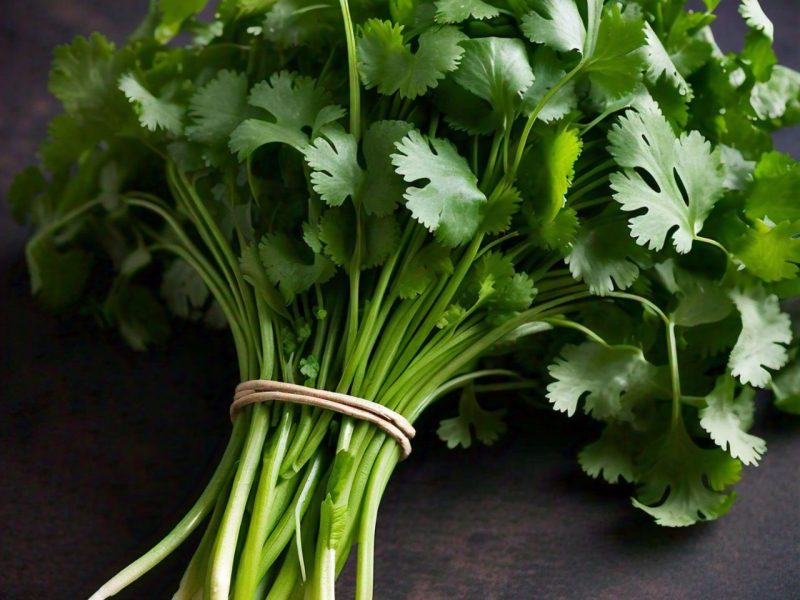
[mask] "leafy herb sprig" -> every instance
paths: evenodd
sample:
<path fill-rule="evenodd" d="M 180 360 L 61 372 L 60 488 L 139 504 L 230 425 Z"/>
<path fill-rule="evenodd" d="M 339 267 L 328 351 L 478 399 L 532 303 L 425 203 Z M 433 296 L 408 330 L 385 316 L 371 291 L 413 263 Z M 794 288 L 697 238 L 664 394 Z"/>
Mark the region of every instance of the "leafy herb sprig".
<path fill-rule="evenodd" d="M 57 49 L 49 86 L 65 108 L 51 123 L 40 163 L 19 174 L 9 195 L 15 215 L 36 227 L 26 250 L 33 293 L 55 310 L 81 304 L 139 350 L 163 341 L 170 331 L 168 313 L 231 329 L 242 379 L 270 378 L 348 393 L 382 403 L 413 421 L 437 398 L 463 388 L 458 417 L 443 422 L 438 434 L 451 446 L 493 442 L 505 429 L 501 413 L 480 407 L 479 395 L 529 385 L 507 369 L 481 364 L 523 349 L 526 372 L 550 375 L 547 396 L 556 409 L 573 415 L 578 408 L 607 423 L 603 436 L 580 454 L 581 465 L 591 474 L 638 483 L 635 505 L 670 527 L 716 518 L 729 508 L 742 464 L 756 464 L 766 443 L 746 432 L 752 419 L 754 388 L 773 386 L 780 406 L 797 412 L 797 378 L 794 367 L 772 379 L 794 354 L 790 318 L 781 311 L 780 300 L 796 295 L 800 215 L 792 202 L 800 170 L 791 157 L 772 151 L 770 132 L 800 121 L 800 75 L 777 64 L 771 48 L 773 27 L 755 0 L 740 4 L 750 30 L 741 54 L 722 54 L 710 33 L 717 1 L 705 0 L 705 12 L 686 11 L 681 0 L 461 0 L 321 3 L 302 0 L 222 0 L 209 21 L 204 1 L 160 0 L 124 45 L 117 47 L 97 33 Z M 358 546 L 357 598 L 371 598 L 375 525 L 381 496 L 401 455 L 395 443 L 370 426 L 317 408 L 255 405 L 235 419 L 230 442 L 204 493 L 167 538 L 100 588 L 93 599 L 109 597 L 151 569 L 205 522 L 205 532 L 175 598 L 333 598 L 335 580 L 355 542 Z"/>

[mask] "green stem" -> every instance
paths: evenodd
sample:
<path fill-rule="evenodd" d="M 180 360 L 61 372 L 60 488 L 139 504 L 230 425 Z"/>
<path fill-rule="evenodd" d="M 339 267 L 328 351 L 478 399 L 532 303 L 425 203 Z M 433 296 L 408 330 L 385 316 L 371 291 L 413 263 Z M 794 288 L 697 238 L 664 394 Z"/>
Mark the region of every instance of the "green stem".
<path fill-rule="evenodd" d="M 591 207 L 606 204 L 610 202 L 613 198 L 606 196 L 599 197 L 587 199 L 582 202 L 574 203 L 570 202 L 570 206 L 574 211 L 579 212 Z"/>
<path fill-rule="evenodd" d="M 245 428 L 243 423 L 236 422 L 229 441 L 221 460 L 205 489 L 192 507 L 179 523 L 157 545 L 117 574 L 92 595 L 90 600 L 102 600 L 118 593 L 156 566 L 177 548 L 194 530 L 210 512 L 229 477 L 231 470 L 238 459 Z"/>
<path fill-rule="evenodd" d="M 348 0 L 340 0 L 341 10 L 344 24 L 348 57 L 348 70 L 350 102 L 350 132 L 357 142 L 360 138 L 361 113 L 360 104 L 360 91 L 359 78 L 357 64 L 357 56 L 355 36 L 352 19 L 348 3 Z"/>
<path fill-rule="evenodd" d="M 552 98 L 577 75 L 583 66 L 582 61 L 568 73 L 545 94 L 536 106 L 529 116 L 519 140 L 514 159 L 507 173 L 508 181 L 513 181 L 520 163 L 521 163 L 529 135 L 538 116 Z"/>
<path fill-rule="evenodd" d="M 261 550 L 268 535 L 270 526 L 269 518 L 274 500 L 274 492 L 277 482 L 280 468 L 287 449 L 294 411 L 285 406 L 282 417 L 269 451 L 264 460 L 254 501 L 253 512 L 245 543 L 241 555 L 234 596 L 235 600 L 252 600 L 259 580 L 259 566 L 261 555 Z"/>
<path fill-rule="evenodd" d="M 192 600 L 197 593 L 201 591 L 204 583 L 209 554 L 224 510 L 226 495 L 219 493 L 214 510 L 197 550 L 193 556 L 180 582 L 179 588 L 171 600 Z"/>
<path fill-rule="evenodd" d="M 601 336 L 589 328 L 572 320 L 555 317 L 542 319 L 542 321 L 559 327 L 570 328 L 580 332 L 593 341 L 607 348 L 612 347 Z"/>
<path fill-rule="evenodd" d="M 318 451 L 306 470 L 301 483 L 291 503 L 283 513 L 274 529 L 269 535 L 261 551 L 258 572 L 262 578 L 278 558 L 297 531 L 296 527 L 311 505 L 314 497 L 319 494 L 315 492 L 325 473 L 323 455 L 322 451 Z M 298 541 L 298 552 L 302 545 Z"/>
<path fill-rule="evenodd" d="M 502 141 L 504 137 L 502 133 L 498 131 L 494 135 L 489 155 L 489 158 L 480 183 L 480 189 L 485 190 L 493 179 Z"/>
<path fill-rule="evenodd" d="M 357 572 L 356 587 L 356 600 L 373 600 L 374 551 L 375 533 L 380 502 L 391 475 L 400 457 L 399 448 L 393 440 L 389 440 L 383 445 L 376 461 L 372 468 L 363 504 L 358 537 Z"/>
<path fill-rule="evenodd" d="M 572 191 L 568 194 L 567 199 L 568 203 L 576 203 L 585 196 L 596 189 L 608 184 L 607 178 L 597 178 L 591 182 L 576 190 L 577 191 Z"/>
<path fill-rule="evenodd" d="M 614 159 L 609 159 L 594 167 L 586 172 L 582 172 L 579 176 L 575 178 L 572 184 L 572 189 L 579 189 L 584 182 L 594 180 L 597 175 L 615 167 L 617 163 Z"/>
<path fill-rule="evenodd" d="M 38 231 L 28 244 L 30 245 L 35 239 L 43 238 L 86 213 L 90 211 L 101 204 L 103 200 L 97 199 L 89 202 L 68 212 L 55 220 L 47 224 Z"/>
<path fill-rule="evenodd" d="M 695 236 L 694 239 L 699 242 L 707 244 L 717 248 L 724 253 L 727 259 L 732 260 L 733 256 L 721 243 L 713 239 L 700 236 Z"/>
<path fill-rule="evenodd" d="M 269 411 L 265 405 L 254 405 L 251 410 L 250 426 L 239 463 L 228 504 L 221 523 L 219 533 L 211 555 L 209 577 L 207 584 L 208 589 L 205 595 L 210 600 L 229 600 L 232 573 L 239 533 L 246 505 L 258 465 L 268 426 Z M 243 419 L 241 413 L 237 419 Z"/>
<path fill-rule="evenodd" d="M 672 426 L 678 425 L 681 421 L 681 387 L 677 345 L 675 334 L 675 324 L 670 321 L 667 326 L 667 345 L 671 378 L 672 394 Z"/>

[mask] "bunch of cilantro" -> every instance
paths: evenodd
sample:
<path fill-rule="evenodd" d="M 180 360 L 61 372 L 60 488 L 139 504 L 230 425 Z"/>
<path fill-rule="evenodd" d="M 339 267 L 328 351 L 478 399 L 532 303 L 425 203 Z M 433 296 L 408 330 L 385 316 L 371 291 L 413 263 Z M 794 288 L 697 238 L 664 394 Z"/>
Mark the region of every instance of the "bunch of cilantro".
<path fill-rule="evenodd" d="M 586 472 L 639 485 L 635 504 L 663 525 L 678 526 L 718 517 L 730 507 L 742 464 L 755 464 L 766 449 L 764 441 L 748 433 L 756 388 L 773 388 L 778 406 L 800 413 L 800 371 L 788 361 L 797 352 L 782 301 L 798 294 L 800 165 L 771 148 L 773 131 L 800 122 L 800 74 L 778 65 L 772 49 L 773 27 L 756 0 L 743 0 L 739 9 L 749 28 L 741 53 L 722 53 L 710 32 L 717 0 L 705 0 L 702 12 L 687 11 L 682 0 L 226 0 L 163 0 L 154 2 L 142 24 L 118 47 L 97 33 L 56 49 L 49 87 L 65 108 L 50 124 L 40 163 L 17 176 L 9 195 L 14 214 L 36 228 L 26 250 L 33 293 L 53 309 L 80 310 L 117 329 L 131 346 L 141 350 L 168 337 L 171 315 L 231 329 L 242 379 L 274 379 L 343 392 L 381 403 L 413 421 L 437 398 L 463 388 L 458 417 L 443 422 L 439 433 L 451 446 L 495 439 L 505 428 L 500 413 L 481 408 L 477 394 L 526 386 L 512 366 L 537 379 L 555 408 L 572 415 L 579 408 L 607 424 L 601 437 L 579 455 Z M 357 542 L 357 598 L 371 599 L 375 526 L 380 499 L 401 453 L 396 443 L 374 427 L 320 409 L 278 403 L 250 406 L 238 415 L 221 462 L 197 502 L 163 541 L 104 585 L 92 598 L 108 598 L 154 567 L 201 525 L 205 531 L 174 598 L 333 598 L 336 577 Z"/>

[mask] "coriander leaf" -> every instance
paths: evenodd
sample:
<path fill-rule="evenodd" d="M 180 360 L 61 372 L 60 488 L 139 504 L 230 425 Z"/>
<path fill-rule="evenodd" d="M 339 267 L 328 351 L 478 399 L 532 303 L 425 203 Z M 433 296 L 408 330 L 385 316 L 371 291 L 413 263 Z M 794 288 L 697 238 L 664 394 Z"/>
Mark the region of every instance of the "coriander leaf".
<path fill-rule="evenodd" d="M 766 450 L 766 443 L 762 439 L 745 432 L 752 424 L 754 409 L 754 391 L 750 388 L 746 388 L 735 398 L 735 379 L 726 375 L 719 378 L 712 392 L 705 397 L 706 406 L 699 411 L 701 427 L 708 432 L 715 444 L 746 465 L 756 465 Z"/>
<path fill-rule="evenodd" d="M 679 424 L 671 429 L 666 435 L 650 444 L 643 453 L 637 469 L 636 478 L 640 483 L 633 505 L 654 517 L 657 524 L 670 527 L 681 527 L 691 525 L 701 520 L 714 520 L 728 511 L 735 498 L 735 493 L 725 491 L 728 486 L 739 480 L 742 464 L 719 449 L 707 450 L 698 448 L 685 431 L 684 427 Z"/>
<path fill-rule="evenodd" d="M 473 135 L 485 135 L 502 129 L 504 125 L 503 115 L 496 111 L 483 100 L 459 85 L 452 78 L 448 77 L 441 82 L 435 90 L 434 99 L 437 108 L 444 116 L 449 126 L 458 131 L 464 131 Z"/>
<path fill-rule="evenodd" d="M 624 211 L 645 211 L 629 220 L 631 234 L 640 245 L 646 245 L 652 250 L 661 250 L 670 231 L 676 250 L 681 253 L 690 252 L 695 237 L 701 230 L 706 218 L 724 191 L 724 167 L 718 150 L 712 151 L 709 143 L 695 131 L 676 138 L 665 118 L 656 109 L 647 109 L 639 112 L 629 111 L 613 126 L 609 134 L 610 152 L 624 171 L 610 175 L 615 199 Z M 649 175 L 646 180 L 642 171 Z"/>
<path fill-rule="evenodd" d="M 780 65 L 776 65 L 772 70 L 770 78 L 766 81 L 755 83 L 750 94 L 750 103 L 758 118 L 763 120 L 782 119 L 788 111 L 794 109 L 796 112 L 800 101 L 800 73 Z M 796 122 L 796 118 L 784 124 L 791 124 Z"/>
<path fill-rule="evenodd" d="M 571 208 L 565 208 L 558 213 L 552 221 L 540 221 L 532 223 L 534 236 L 534 241 L 538 246 L 559 251 L 563 255 L 569 253 L 574 243 L 580 224 L 576 212 Z"/>
<path fill-rule="evenodd" d="M 457 303 L 449 305 L 435 326 L 440 329 L 444 329 L 453 328 L 460 324 L 468 315 L 467 309 Z"/>
<path fill-rule="evenodd" d="M 757 219 L 752 227 L 746 227 L 745 232 L 731 248 L 735 255 L 751 273 L 766 282 L 773 282 L 781 280 L 794 278 L 798 275 L 800 260 L 800 221 L 786 221 L 773 226 Z"/>
<path fill-rule="evenodd" d="M 674 323 L 682 327 L 691 327 L 721 321 L 731 313 L 731 305 L 723 290 L 717 282 L 699 277 L 695 277 L 689 281 L 685 280 L 681 287 L 679 303 L 671 315 Z"/>
<path fill-rule="evenodd" d="M 594 478 L 602 477 L 609 483 L 617 483 L 620 478 L 628 482 L 634 481 L 634 455 L 629 433 L 627 428 L 620 424 L 610 423 L 605 426 L 600 438 L 584 447 L 578 455 L 579 464 L 586 474 Z"/>
<path fill-rule="evenodd" d="M 472 443 L 472 436 L 469 427 L 469 423 L 459 416 L 448 419 L 443 419 L 440 423 L 437 432 L 439 439 L 446 443 L 448 448 L 452 449 L 461 446 L 468 449 Z"/>
<path fill-rule="evenodd" d="M 472 431 L 474 431 L 475 439 L 490 447 L 507 428 L 503 420 L 506 410 L 485 410 L 478 404 L 473 386 L 468 386 L 463 390 L 459 403 L 459 415 L 453 418 L 442 420 L 437 430 L 437 434 L 441 440 L 447 443 L 448 448 L 454 448 L 460 445 L 465 448 L 469 448 L 472 443 Z"/>
<path fill-rule="evenodd" d="M 358 162 L 357 153 L 358 148 L 355 138 L 338 126 L 332 126 L 324 129 L 321 135 L 304 149 L 306 161 L 312 170 L 310 178 L 314 189 L 329 206 L 340 206 L 348 196 L 356 202 L 365 175 Z"/>
<path fill-rule="evenodd" d="M 577 129 L 561 127 L 543 129 L 536 144 L 530 148 L 521 162 L 518 177 L 520 189 L 523 195 L 530 204 L 536 216 L 541 222 L 552 221 L 566 204 L 566 195 L 572 183 L 576 163 L 581 153 L 583 145 Z"/>
<path fill-rule="evenodd" d="M 572 345 L 565 346 L 560 357 L 547 369 L 554 381 L 547 386 L 547 396 L 556 411 L 565 412 L 571 417 L 576 412 L 580 399 L 585 396 L 584 412 L 597 419 L 629 421 L 633 419 L 633 409 L 637 403 L 659 392 L 658 369 L 646 360 L 641 350 L 630 346 L 603 346 L 596 343 L 587 342 L 578 346 Z M 612 378 L 607 377 L 609 373 L 615 374 Z"/>
<path fill-rule="evenodd" d="M 548 92 L 556 85 L 566 77 L 566 72 L 562 69 L 554 52 L 549 47 L 543 47 L 536 52 L 532 60 L 534 77 L 533 84 L 524 92 L 523 103 L 525 109 L 529 114 L 535 110 Z M 555 93 L 540 110 L 536 119 L 548 123 L 561 119 L 575 109 L 577 105 L 577 98 L 574 81 L 570 81 Z"/>
<path fill-rule="evenodd" d="M 208 0 L 160 0 L 158 4 L 161 14 L 161 21 L 156 30 L 155 35 L 157 41 L 164 43 L 173 38 L 180 30 L 183 23 L 189 18 L 202 11 Z"/>
<path fill-rule="evenodd" d="M 128 253 L 120 263 L 119 270 L 120 274 L 131 277 L 152 262 L 152 255 L 146 247 L 141 246 Z"/>
<path fill-rule="evenodd" d="M 681 11 L 676 17 L 664 42 L 672 61 L 683 77 L 688 77 L 705 65 L 713 55 L 721 53 L 707 25 L 716 18 L 712 15 L 708 16 L 700 12 L 685 12 Z"/>
<path fill-rule="evenodd" d="M 511 225 L 511 220 L 514 214 L 518 212 L 520 203 L 522 199 L 518 190 L 512 186 L 504 188 L 505 189 L 487 205 L 484 218 L 481 227 L 481 231 L 493 235 L 501 233 L 509 229 Z"/>
<path fill-rule="evenodd" d="M 770 386 L 775 398 L 774 403 L 777 408 L 789 414 L 800 415 L 800 362 L 793 362 L 773 377 Z"/>
<path fill-rule="evenodd" d="M 314 254 L 311 263 L 306 258 L 307 250 L 299 247 L 286 234 L 278 233 L 266 235 L 259 245 L 259 254 L 265 270 L 272 283 L 278 286 L 287 303 L 291 302 L 295 295 L 308 289 L 316 283 L 323 283 L 332 277 L 335 271 L 333 263 L 327 258 L 319 254 Z"/>
<path fill-rule="evenodd" d="M 276 44 L 280 48 L 286 48 L 319 42 L 326 32 L 333 29 L 335 22 L 333 18 L 338 17 L 338 9 L 329 4 L 323 4 L 315 0 L 276 0 L 266 14 L 262 26 L 263 35 L 265 39 Z"/>
<path fill-rule="evenodd" d="M 460 302 L 467 307 L 487 301 L 491 296 L 499 296 L 499 289 L 512 280 L 515 273 L 514 264 L 509 258 L 498 252 L 487 252 L 476 262 L 472 266 L 463 284 L 463 291 L 461 295 Z"/>
<path fill-rule="evenodd" d="M 134 106 L 138 114 L 140 124 L 151 132 L 160 129 L 179 136 L 183 130 L 182 122 L 184 110 L 181 106 L 169 100 L 155 96 L 142 85 L 131 72 L 121 77 L 118 84 L 119 88 Z"/>
<path fill-rule="evenodd" d="M 683 327 L 695 327 L 700 325 L 720 322 L 731 314 L 733 307 L 727 291 L 719 282 L 680 268 L 672 258 L 656 265 L 654 270 L 667 290 L 678 298 L 678 302 L 671 314 L 671 320 L 677 325 Z"/>
<path fill-rule="evenodd" d="M 774 67 L 777 63 L 777 58 L 772 47 L 772 42 L 767 36 L 760 32 L 753 30 L 748 33 L 745 39 L 745 45 L 739 58 L 740 63 L 744 66 L 745 70 L 758 82 L 765 82 L 770 79 Z"/>
<path fill-rule="evenodd" d="M 217 9 L 222 18 L 233 21 L 237 18 L 255 14 L 263 13 L 273 4 L 274 0 L 222 0 Z"/>
<path fill-rule="evenodd" d="M 770 383 L 771 375 L 767 369 L 781 369 L 789 359 L 785 346 L 792 341 L 791 323 L 789 316 L 781 312 L 777 296 L 767 294 L 762 287 L 746 290 L 733 291 L 730 295 L 740 314 L 742 322 L 742 329 L 738 339 L 731 353 L 728 365 L 733 375 L 739 379 L 742 384 L 749 384 L 755 387 L 764 387 Z"/>
<path fill-rule="evenodd" d="M 724 185 L 726 189 L 733 190 L 741 190 L 745 189 L 752 178 L 753 172 L 756 165 L 755 162 L 746 160 L 740 151 L 732 147 L 723 145 L 721 148 L 721 155 L 725 168 L 726 173 Z"/>
<path fill-rule="evenodd" d="M 604 105 L 630 94 L 639 84 L 645 60 L 640 50 L 645 42 L 644 23 L 641 16 L 636 10 L 629 8 L 623 11 L 618 3 L 610 3 L 605 6 L 600 22 L 594 47 L 586 56 L 583 70 L 591 84 L 591 97 L 596 104 Z"/>
<path fill-rule="evenodd" d="M 609 344 L 620 345 L 638 343 L 645 347 L 649 346 L 647 340 L 652 339 L 654 328 L 661 329 L 661 323 L 657 323 L 651 319 L 644 319 L 630 314 L 621 306 L 612 302 L 601 302 L 588 303 L 581 311 L 580 322 L 598 335 Z"/>
<path fill-rule="evenodd" d="M 8 190 L 6 199 L 10 207 L 12 216 L 16 222 L 21 224 L 34 215 L 30 214 L 37 208 L 39 197 L 47 189 L 47 183 L 39 168 L 34 166 L 29 166 L 15 176 Z"/>
<path fill-rule="evenodd" d="M 760 32 L 766 36 L 771 42 L 774 37 L 774 25 L 764 12 L 759 3 L 759 0 L 741 0 L 739 7 L 739 12 L 744 19 L 747 25 L 752 29 Z"/>
<path fill-rule="evenodd" d="M 408 187 L 405 194 L 406 204 L 413 217 L 436 235 L 438 240 L 448 246 L 456 246 L 469 240 L 477 231 L 482 219 L 482 210 L 488 200 L 477 186 L 477 177 L 472 173 L 466 160 L 460 156 L 451 142 L 436 138 L 427 138 L 415 130 L 407 134 L 397 145 L 397 152 L 391 156 L 397 171 L 409 184 L 423 179 L 429 182 L 422 187 Z"/>
<path fill-rule="evenodd" d="M 679 90 L 667 79 L 666 75 L 663 75 L 654 82 L 647 82 L 646 89 L 649 94 L 656 103 L 662 113 L 676 130 L 680 130 L 685 129 L 689 119 L 689 94 L 681 94 Z M 635 103 L 631 102 L 631 106 Z"/>
<path fill-rule="evenodd" d="M 104 120 L 116 122 L 105 124 L 117 130 L 124 121 L 120 113 L 126 109 L 125 100 L 117 88 L 119 78 L 123 71 L 128 69 L 133 59 L 132 53 L 127 50 L 117 50 L 114 44 L 97 32 L 86 38 L 76 37 L 71 44 L 57 47 L 54 52 L 54 59 L 49 78 L 48 90 L 63 103 L 66 112 L 85 124 Z"/>
<path fill-rule="evenodd" d="M 676 88 L 681 96 L 691 99 L 691 91 L 686 81 L 674 64 L 669 54 L 652 28 L 649 23 L 645 23 L 645 32 L 646 44 L 645 51 L 647 58 L 647 67 L 646 74 L 648 78 L 652 83 L 656 83 L 662 76 Z"/>
<path fill-rule="evenodd" d="M 123 280 L 118 280 L 106 302 L 106 309 L 111 319 L 116 325 L 125 341 L 135 350 L 142 351 L 155 344 L 161 344 L 169 337 L 170 331 L 169 321 L 164 309 L 150 290 L 142 286 L 131 284 Z"/>
<path fill-rule="evenodd" d="M 531 278 L 525 273 L 514 273 L 511 279 L 496 288 L 496 292 L 489 300 L 487 305 L 490 310 L 487 321 L 493 324 L 500 324 L 517 315 L 521 312 L 529 308 L 535 297 L 537 291 Z"/>
<path fill-rule="evenodd" d="M 521 28 L 524 34 L 533 42 L 547 45 L 560 52 L 567 52 L 574 51 L 583 52 L 587 34 L 586 28 L 575 0 L 533 0 L 532 5 L 533 11 L 524 16 L 521 23 Z"/>
<path fill-rule="evenodd" d="M 320 366 L 319 361 L 314 355 L 310 355 L 301 359 L 299 363 L 299 372 L 306 377 L 304 385 L 309 386 L 313 386 L 319 373 Z"/>
<path fill-rule="evenodd" d="M 775 223 L 787 220 L 796 220 L 800 218 L 800 164 L 789 156 L 778 152 L 769 152 L 762 155 L 756 166 L 753 176 L 753 181 L 747 192 L 745 207 L 746 214 L 752 219 L 768 219 Z"/>
<path fill-rule="evenodd" d="M 454 271 L 449 249 L 435 242 L 431 242 L 418 252 L 405 267 L 399 276 L 397 282 L 397 292 L 400 297 L 406 299 L 416 297 L 441 276 L 450 274 Z"/>
<path fill-rule="evenodd" d="M 59 250 L 49 237 L 35 236 L 28 243 L 25 250 L 27 266 L 30 276 L 31 293 L 49 308 L 57 310 L 73 304 L 81 297 L 92 269 L 93 255 L 86 251 L 78 249 Z"/>
<path fill-rule="evenodd" d="M 320 223 L 319 238 L 324 245 L 326 254 L 338 265 L 344 266 L 346 272 L 350 270 L 357 240 L 355 212 L 349 207 L 328 209 L 324 214 Z M 381 217 L 373 216 L 362 216 L 362 251 L 359 266 L 362 270 L 381 265 L 399 246 L 400 233 L 396 220 L 390 215 Z"/>
<path fill-rule="evenodd" d="M 186 129 L 186 135 L 192 141 L 210 145 L 226 144 L 233 131 L 253 109 L 248 109 L 247 98 L 247 79 L 245 74 L 224 69 L 193 95 L 189 103 L 189 115 L 192 122 Z"/>
<path fill-rule="evenodd" d="M 505 117 L 507 128 L 511 126 L 511 122 L 520 103 L 522 93 L 531 85 L 534 76 L 529 63 L 524 43 L 520 40 L 490 37 L 463 41 L 461 45 L 465 53 L 453 77 L 458 84 L 475 95 L 487 101 L 496 113 Z"/>
<path fill-rule="evenodd" d="M 436 10 L 435 18 L 438 23 L 447 24 L 452 24 L 459 23 L 471 18 L 477 20 L 481 20 L 493 18 L 499 15 L 499 10 L 495 7 L 480 0 L 438 0 L 435 2 Z"/>
<path fill-rule="evenodd" d="M 269 280 L 266 270 L 260 256 L 258 246 L 254 243 L 243 247 L 240 259 L 240 267 L 244 278 L 253 288 L 256 294 L 267 303 L 268 306 L 277 314 L 289 319 L 291 318 L 286 308 L 284 300 Z M 315 251 L 316 255 L 320 251 Z"/>
<path fill-rule="evenodd" d="M 403 37 L 403 26 L 371 18 L 362 26 L 358 40 L 359 71 L 363 83 L 368 90 L 376 87 L 381 94 L 391 95 L 397 92 L 404 98 L 412 99 L 437 86 L 438 82 L 457 67 L 465 50 L 458 44 L 466 37 L 454 27 L 447 26 L 427 30 L 419 36 L 417 52 L 413 52 Z"/>
<path fill-rule="evenodd" d="M 739 57 L 739 63 L 759 82 L 764 82 L 770 79 L 773 68 L 778 61 L 772 46 L 774 39 L 774 26 L 762 9 L 758 0 L 742 0 L 739 7 L 739 11 L 750 30 L 745 38 L 745 44 Z"/>
<path fill-rule="evenodd" d="M 196 319 L 202 317 L 202 310 L 209 297 L 209 291 L 202 279 L 194 269 L 183 260 L 178 259 L 171 263 L 169 267 L 164 272 L 161 285 L 161 294 L 168 308 L 176 315 L 185 319 Z"/>
<path fill-rule="evenodd" d="M 574 278 L 585 282 L 593 294 L 604 295 L 618 289 L 625 289 L 631 286 L 639 275 L 639 263 L 647 260 L 646 252 L 633 243 L 626 230 L 626 225 L 623 220 L 600 217 L 583 222 L 570 252 L 565 259 Z"/>
<path fill-rule="evenodd" d="M 398 142 L 413 129 L 412 125 L 404 121 L 378 121 L 372 123 L 365 133 L 363 141 L 363 151 L 367 166 L 364 181 L 360 191 L 360 201 L 367 213 L 379 216 L 391 214 L 402 200 L 406 187 L 401 177 L 396 173 L 390 157 L 395 151 Z"/>
<path fill-rule="evenodd" d="M 275 122 L 258 119 L 247 119 L 232 132 L 230 143 L 231 150 L 238 154 L 240 160 L 245 159 L 262 145 L 278 142 L 288 144 L 301 151 L 305 148 L 309 140 L 306 130 L 311 129 L 313 134 L 328 124 L 335 122 L 345 114 L 343 108 L 330 104 L 331 96 L 312 79 L 284 71 L 272 75 L 269 81 L 264 81 L 252 87 L 248 100 L 250 105 L 263 109 L 271 115 Z"/>
<path fill-rule="evenodd" d="M 53 118 L 48 125 L 46 142 L 41 146 L 39 152 L 44 166 L 53 173 L 59 173 L 69 170 L 72 166 L 85 152 L 93 147 L 98 141 L 98 137 L 95 132 L 87 131 L 85 124 L 69 114 L 63 113 Z"/>
<path fill-rule="evenodd" d="M 473 266 L 465 280 L 461 301 L 466 306 L 485 305 L 489 311 L 488 320 L 494 324 L 499 324 L 529 307 L 536 293 L 533 282 L 526 273 L 517 273 L 511 260 L 499 252 L 487 252 Z"/>

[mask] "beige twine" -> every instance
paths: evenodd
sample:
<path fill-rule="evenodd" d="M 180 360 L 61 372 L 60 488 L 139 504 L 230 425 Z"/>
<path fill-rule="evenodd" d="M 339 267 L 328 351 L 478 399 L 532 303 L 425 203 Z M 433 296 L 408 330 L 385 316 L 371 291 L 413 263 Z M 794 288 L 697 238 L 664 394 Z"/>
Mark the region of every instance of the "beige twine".
<path fill-rule="evenodd" d="M 416 434 L 413 426 L 401 415 L 383 405 L 354 396 L 287 383 L 268 380 L 249 380 L 238 385 L 230 409 L 231 419 L 235 418 L 239 409 L 249 404 L 278 401 L 318 407 L 337 412 L 375 425 L 397 441 L 402 450 L 402 458 L 405 459 L 411 452 L 410 440 Z"/>

